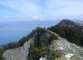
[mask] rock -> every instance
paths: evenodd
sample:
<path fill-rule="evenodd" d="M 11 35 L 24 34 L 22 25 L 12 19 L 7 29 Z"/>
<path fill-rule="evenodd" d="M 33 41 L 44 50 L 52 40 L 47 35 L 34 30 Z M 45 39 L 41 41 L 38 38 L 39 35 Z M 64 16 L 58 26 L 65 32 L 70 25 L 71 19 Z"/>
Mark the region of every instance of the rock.
<path fill-rule="evenodd" d="M 38 60 L 47 60 L 45 59 L 47 58 L 43 57 Z"/>
<path fill-rule="evenodd" d="M 27 60 L 27 56 L 25 56 L 25 55 L 21 53 L 21 47 L 19 47 L 19 48 L 7 50 L 3 53 L 3 55 L 5 59 L 6 60 Z"/>
<path fill-rule="evenodd" d="M 58 40 L 56 40 L 52 41 L 50 46 L 49 47 L 55 51 L 61 51 L 64 55 L 64 57 L 69 58 L 71 58 L 73 55 L 74 58 L 78 58 L 83 59 L 83 48 L 79 46 L 77 46 L 77 45 L 72 43 L 65 39 L 56 34 L 54 34 L 58 36 Z M 53 33 L 52 31 L 51 33 Z"/>
<path fill-rule="evenodd" d="M 26 56 L 28 56 L 30 45 L 32 42 L 33 44 L 33 39 L 30 39 L 26 42 L 25 42 L 21 49 L 21 52 Z"/>
<path fill-rule="evenodd" d="M 3 54 L 3 55 L 5 59 L 6 60 L 27 60 L 28 52 L 29 54 L 30 43 L 33 43 L 33 39 L 34 38 L 30 39 L 26 42 L 25 42 L 23 46 L 15 49 L 6 50 Z"/>

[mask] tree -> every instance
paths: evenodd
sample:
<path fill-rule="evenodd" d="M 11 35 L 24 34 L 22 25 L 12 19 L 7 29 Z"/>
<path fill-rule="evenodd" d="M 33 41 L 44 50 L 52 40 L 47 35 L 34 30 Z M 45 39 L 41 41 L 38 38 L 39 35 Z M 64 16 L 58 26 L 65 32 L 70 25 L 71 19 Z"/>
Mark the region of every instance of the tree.
<path fill-rule="evenodd" d="M 3 51 L 0 47 L 0 60 L 4 60 L 3 55 L 2 57 Z"/>
<path fill-rule="evenodd" d="M 53 26 L 49 28 L 48 29 L 58 34 L 62 37 L 65 37 L 65 31 L 64 33 L 63 27 L 59 26 Z"/>
<path fill-rule="evenodd" d="M 68 40 L 69 41 L 78 45 L 80 45 L 80 36 L 79 32 L 76 28 L 72 27 L 68 27 L 64 28 L 64 29 L 66 36 L 66 37 Z"/>
<path fill-rule="evenodd" d="M 17 42 L 19 42 L 19 46 L 23 46 L 23 45 L 27 40 L 26 36 L 25 38 L 24 36 L 22 39 Z"/>

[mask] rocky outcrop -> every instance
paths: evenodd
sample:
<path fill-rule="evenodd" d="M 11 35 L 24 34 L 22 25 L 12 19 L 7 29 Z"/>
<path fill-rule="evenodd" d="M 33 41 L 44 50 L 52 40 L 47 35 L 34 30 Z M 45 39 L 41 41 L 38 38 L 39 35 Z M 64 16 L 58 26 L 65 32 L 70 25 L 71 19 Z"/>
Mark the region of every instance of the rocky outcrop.
<path fill-rule="evenodd" d="M 29 41 L 25 42 L 21 49 L 22 54 L 25 54 L 23 55 L 28 56 L 30 45 L 32 42 L 33 44 L 33 39 L 29 39 Z"/>
<path fill-rule="evenodd" d="M 25 56 L 25 55 L 21 53 L 21 47 L 19 47 L 19 48 L 7 50 L 3 53 L 3 55 L 5 59 L 6 60 L 27 60 L 27 56 Z"/>
<path fill-rule="evenodd" d="M 6 50 L 3 54 L 3 55 L 5 59 L 6 60 L 27 60 L 28 52 L 29 54 L 30 43 L 33 43 L 33 39 L 34 38 L 30 39 L 26 42 L 25 42 L 23 46 L 15 49 Z"/>
<path fill-rule="evenodd" d="M 33 37 L 29 39 L 29 40 L 25 42 L 23 46 L 15 49 L 6 50 L 3 54 L 3 56 L 5 59 L 6 60 L 27 60 L 27 57 L 29 53 L 30 44 L 33 44 L 35 39 L 35 37 L 37 33 L 38 32 L 36 32 Z M 42 35 L 40 39 L 44 39 L 50 36 L 50 35 L 46 30 Z"/>
<path fill-rule="evenodd" d="M 83 48 L 76 45 L 76 44 L 68 42 L 69 41 L 65 39 L 54 33 L 54 34 L 58 36 L 58 40 L 56 40 L 52 41 L 51 46 L 50 44 L 50 48 L 54 50 L 55 51 L 59 51 L 63 53 L 63 57 L 69 58 L 73 57 L 76 58 L 80 58 L 82 60 L 83 58 Z M 49 31 L 52 33 L 54 32 Z"/>

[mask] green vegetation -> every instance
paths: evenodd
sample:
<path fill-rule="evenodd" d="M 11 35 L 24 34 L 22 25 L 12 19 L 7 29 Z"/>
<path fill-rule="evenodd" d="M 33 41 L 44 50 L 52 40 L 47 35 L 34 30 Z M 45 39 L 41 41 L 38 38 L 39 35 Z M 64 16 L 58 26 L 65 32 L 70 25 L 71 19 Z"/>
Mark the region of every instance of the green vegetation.
<path fill-rule="evenodd" d="M 0 50 L 0 60 L 4 60 L 2 55 L 4 51 L 1 49 Z"/>
<path fill-rule="evenodd" d="M 81 32 L 77 29 L 73 27 L 65 27 L 57 26 L 53 26 L 49 28 L 48 29 L 60 35 L 61 37 L 69 39 L 68 40 L 68 41 L 76 44 L 81 46 L 82 44 L 83 46 L 82 42 L 83 44 L 83 39 L 82 41 L 83 36 Z"/>
<path fill-rule="evenodd" d="M 50 30 L 58 34 L 62 37 L 65 37 L 66 36 L 65 33 L 64 29 L 62 27 L 58 26 L 53 26 L 47 29 Z"/>
<path fill-rule="evenodd" d="M 41 49 L 43 48 L 39 49 L 36 47 L 33 46 L 35 45 L 31 45 L 30 52 L 29 50 L 28 60 L 39 60 L 40 57 L 45 57 L 46 52 L 44 47 L 43 49 Z"/>
<path fill-rule="evenodd" d="M 59 51 L 50 50 L 49 47 L 44 47 L 39 49 L 36 47 L 33 46 L 35 45 L 31 45 L 30 51 L 29 52 L 28 59 L 26 60 L 38 60 L 42 57 L 46 57 L 47 60 L 51 59 L 49 60 L 55 60 L 55 58 L 60 58 L 61 57 L 63 53 Z"/>
<path fill-rule="evenodd" d="M 56 53 L 55 52 L 48 49 L 48 47 L 53 40 L 57 40 L 59 38 L 53 34 L 51 34 L 45 30 L 41 28 L 37 28 L 36 31 L 37 32 L 35 38 L 34 44 L 31 44 L 30 50 L 29 51 L 28 60 L 38 60 L 42 57 L 47 57 L 45 56 L 49 57 L 47 59 L 51 58 L 55 58 L 56 54 L 55 56 Z M 41 38 L 41 37 L 45 32 L 46 34 L 46 32 L 50 34 L 49 37 L 44 36 L 44 37 Z M 47 56 L 51 55 L 50 56 L 50 57 Z"/>

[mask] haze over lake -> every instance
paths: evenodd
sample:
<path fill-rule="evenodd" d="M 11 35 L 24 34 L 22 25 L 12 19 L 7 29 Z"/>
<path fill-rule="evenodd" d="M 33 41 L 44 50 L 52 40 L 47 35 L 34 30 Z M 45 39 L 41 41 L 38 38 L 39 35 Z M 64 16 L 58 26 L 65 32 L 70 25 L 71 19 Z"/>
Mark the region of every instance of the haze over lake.
<path fill-rule="evenodd" d="M 16 22 L 8 22 L 0 23 L 0 45 L 5 44 L 10 42 L 17 41 L 23 37 L 23 36 L 27 36 L 27 34 L 31 32 L 31 31 L 37 27 L 48 27 L 54 25 L 60 21 L 24 21 L 18 22 L 20 21 Z"/>

